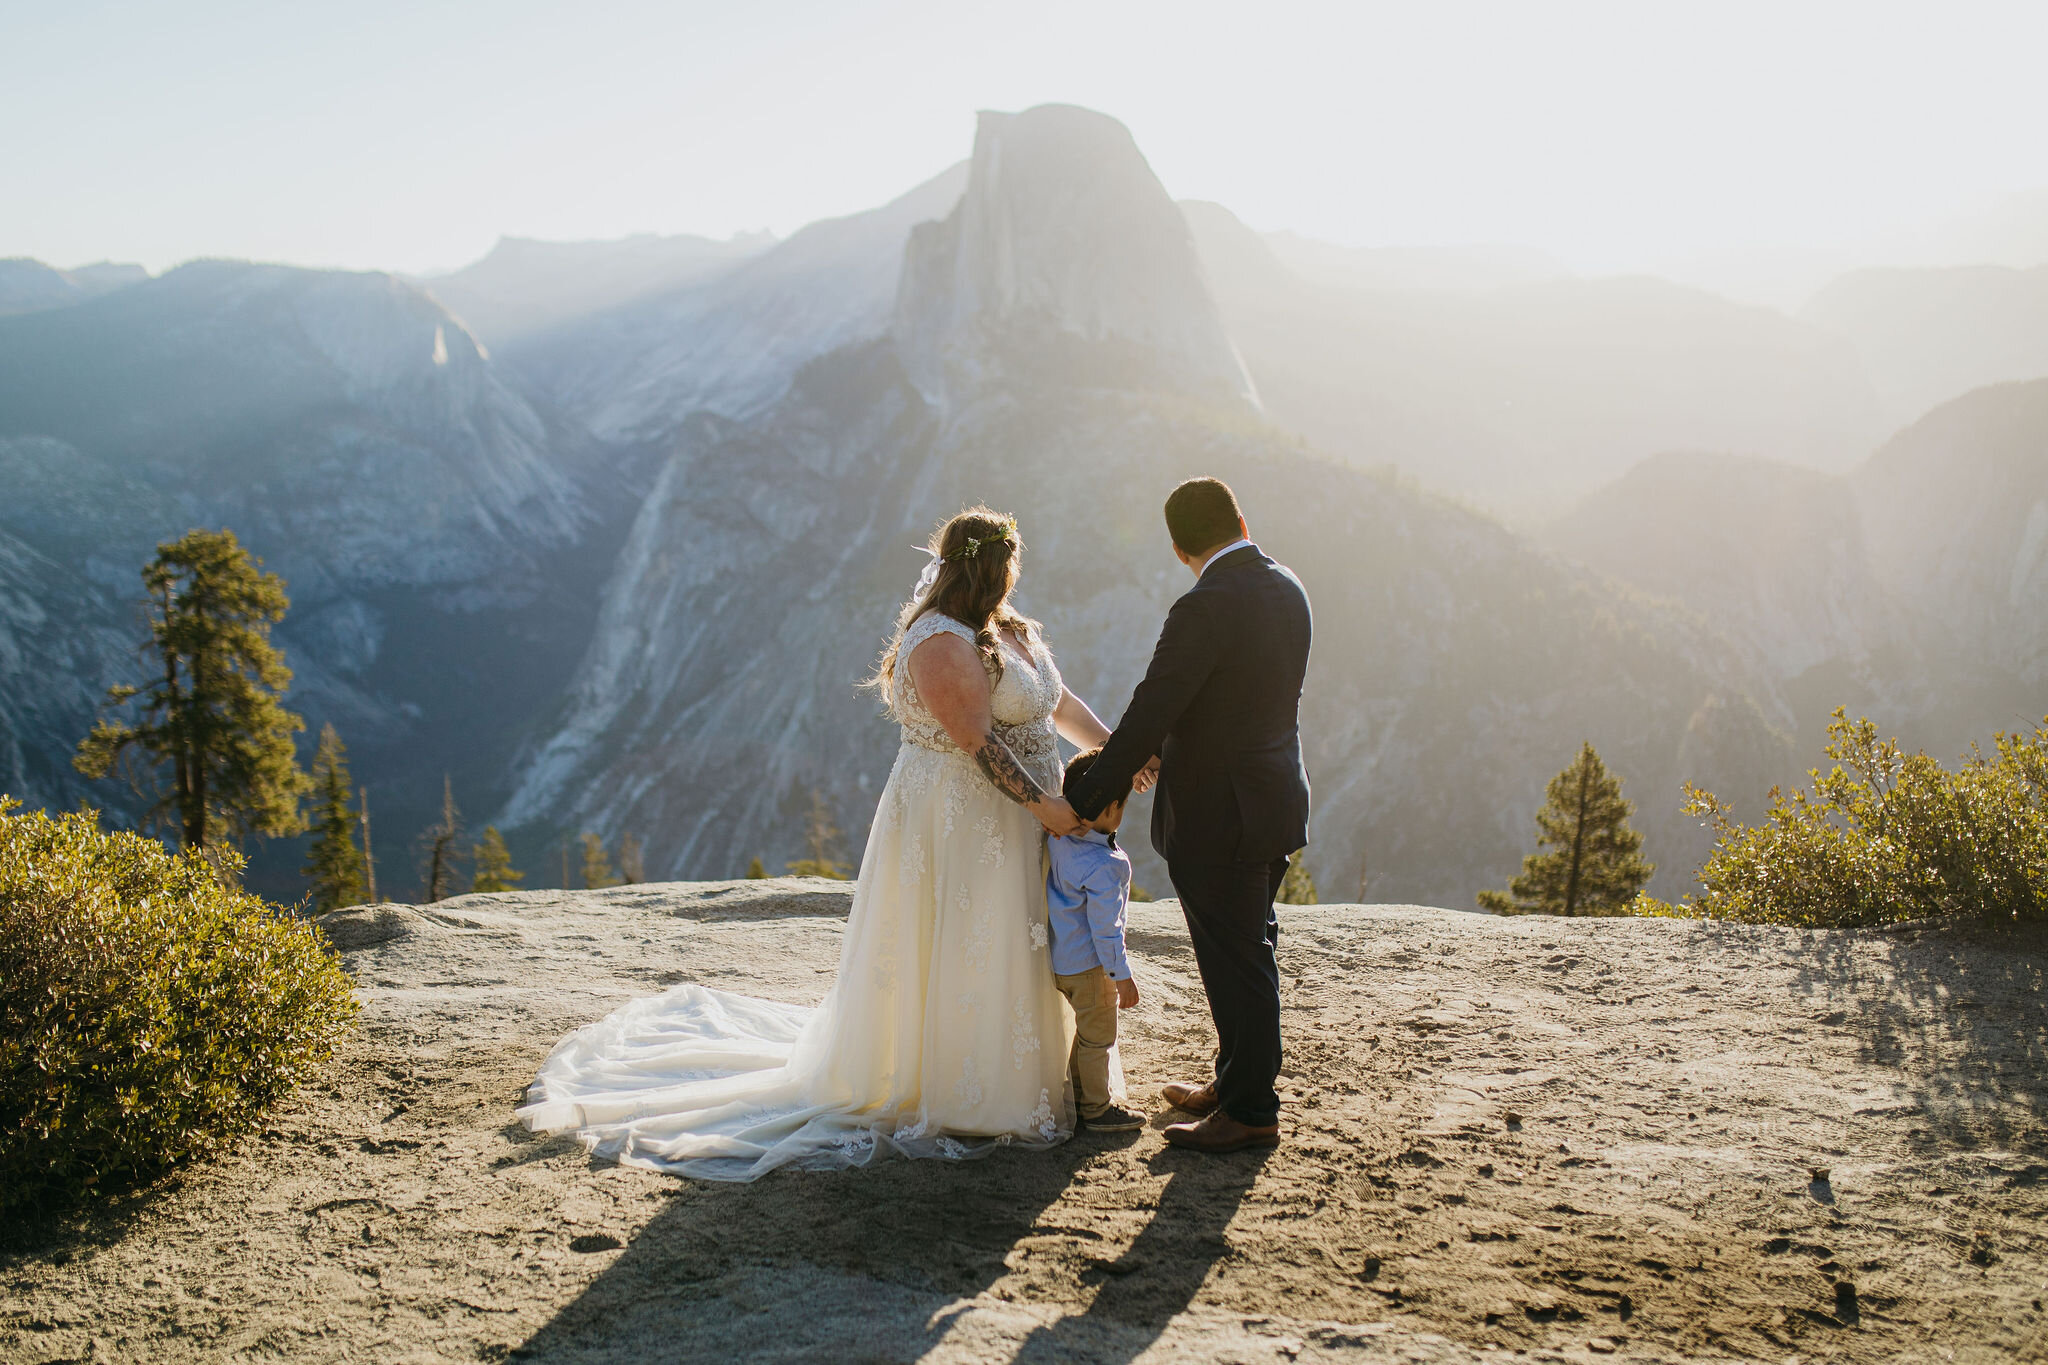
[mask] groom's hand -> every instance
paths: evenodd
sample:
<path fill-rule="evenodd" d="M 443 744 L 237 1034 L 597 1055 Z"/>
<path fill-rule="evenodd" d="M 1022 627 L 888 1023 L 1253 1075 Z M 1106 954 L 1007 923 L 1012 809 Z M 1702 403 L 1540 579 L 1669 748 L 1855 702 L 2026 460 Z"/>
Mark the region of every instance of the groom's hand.
<path fill-rule="evenodd" d="M 1120 1010 L 1135 1009 L 1140 1002 L 1139 990 L 1134 978 L 1122 978 L 1115 982 Z"/>
<path fill-rule="evenodd" d="M 1150 790 L 1157 782 L 1161 765 L 1161 759 L 1156 754 L 1134 775 L 1133 786 L 1135 791 L 1142 793 Z"/>

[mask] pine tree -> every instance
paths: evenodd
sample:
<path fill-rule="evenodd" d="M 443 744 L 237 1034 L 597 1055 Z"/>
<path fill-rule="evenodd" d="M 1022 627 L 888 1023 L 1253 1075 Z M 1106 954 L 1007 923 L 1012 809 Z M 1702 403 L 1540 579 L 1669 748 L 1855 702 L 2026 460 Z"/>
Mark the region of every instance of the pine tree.
<path fill-rule="evenodd" d="M 1296 851 L 1289 857 L 1289 864 L 1275 897 L 1276 902 L 1282 904 L 1312 905 L 1318 903 L 1317 894 L 1313 879 L 1304 861 L 1305 849 Z"/>
<path fill-rule="evenodd" d="M 421 835 L 421 868 L 423 879 L 423 903 L 432 904 L 457 894 L 459 841 L 462 830 L 460 815 L 452 796 L 452 783 L 444 773 L 444 797 L 441 817 Z"/>
<path fill-rule="evenodd" d="M 751 859 L 746 875 L 747 879 L 766 879 L 767 875 L 764 868 L 762 860 L 758 855 Z"/>
<path fill-rule="evenodd" d="M 1509 892 L 1485 891 L 1478 896 L 1480 907 L 1500 914 L 1624 915 L 1655 869 L 1639 855 L 1643 837 L 1626 823 L 1633 806 L 1621 796 L 1621 780 L 1610 775 L 1590 743 L 1585 743 L 1575 761 L 1548 784 L 1545 806 L 1537 813 L 1539 851 L 1524 859 L 1522 874 L 1511 880 Z"/>
<path fill-rule="evenodd" d="M 583 851 L 582 872 L 585 886 L 592 889 L 601 889 L 619 884 L 618 878 L 614 874 L 607 854 L 599 835 L 585 831 L 580 837 Z"/>
<path fill-rule="evenodd" d="M 366 861 L 353 836 L 358 817 L 349 807 L 351 788 L 345 748 L 332 724 L 323 726 L 313 766 L 314 809 L 311 824 L 316 834 L 301 872 L 311 880 L 314 909 L 323 912 L 364 902 Z"/>
<path fill-rule="evenodd" d="M 619 847 L 619 859 L 620 877 L 624 884 L 643 884 L 646 878 L 642 847 L 639 840 L 631 833 L 621 833 Z"/>
<path fill-rule="evenodd" d="M 487 826 L 479 843 L 472 847 L 474 873 L 471 890 L 475 892 L 506 892 L 516 890 L 526 874 L 512 867 L 508 848 L 502 836 L 495 826 Z"/>
<path fill-rule="evenodd" d="M 377 887 L 376 874 L 376 862 L 372 844 L 372 833 L 368 790 L 366 786 L 359 789 L 358 798 L 358 807 L 363 835 L 362 849 L 364 870 L 366 876 L 369 902 L 373 904 L 381 903 Z"/>
<path fill-rule="evenodd" d="M 806 817 L 806 844 L 808 856 L 786 864 L 786 871 L 792 875 L 820 877 L 838 880 L 849 879 L 849 870 L 832 856 L 837 850 L 840 833 L 833 821 L 821 791 L 814 787 L 811 794 L 811 805 Z"/>
<path fill-rule="evenodd" d="M 170 787 L 151 805 L 149 816 L 176 825 L 182 846 L 200 849 L 222 839 L 237 843 L 247 835 L 290 836 L 304 829 L 299 802 L 312 784 L 298 765 L 292 735 L 303 728 L 303 720 L 280 704 L 292 676 L 269 633 L 290 607 L 284 583 L 248 555 L 231 531 L 197 529 L 162 545 L 141 574 L 148 594 L 149 651 L 155 655 L 161 675 L 144 689 L 119 684 L 109 690 L 109 707 L 140 698 L 142 721 L 135 725 L 102 717 L 78 748 L 73 766 L 87 778 L 104 778 L 131 748 L 141 751 L 147 771 L 171 765 Z"/>

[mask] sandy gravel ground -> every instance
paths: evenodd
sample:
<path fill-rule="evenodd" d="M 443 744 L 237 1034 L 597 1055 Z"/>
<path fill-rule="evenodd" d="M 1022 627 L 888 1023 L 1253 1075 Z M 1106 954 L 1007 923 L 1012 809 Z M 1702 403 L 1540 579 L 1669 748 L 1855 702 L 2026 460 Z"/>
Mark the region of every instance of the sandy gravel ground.
<path fill-rule="evenodd" d="M 1717 1359 L 1985 1362 L 2048 1358 L 2048 1013 L 2042 991 L 2048 943 L 1997 946 L 1944 931 L 1828 934 L 1650 921 L 1499 919 L 1410 906 L 1287 908 L 1288 1143 L 1275 1154 L 1202 1159 L 1168 1150 L 1155 1129 L 963 1164 L 899 1162 L 855 1173 L 781 1173 L 752 1186 L 708 1186 L 592 1162 L 573 1142 L 527 1135 L 510 1113 L 556 1037 L 627 999 L 687 979 L 808 1003 L 826 989 L 846 910 L 843 886 L 789 879 L 461 898 L 430 911 L 387 906 L 344 913 L 333 925 L 366 999 L 365 1021 L 326 1085 L 305 1093 L 235 1152 L 71 1227 L 8 1230 L 0 1251 L 0 1360 L 259 1361 L 1385 1361 Z M 1135 1093 L 1200 1071 L 1209 1027 L 1174 903 L 1134 907 L 1133 948 L 1148 997 L 1125 1034 Z"/>

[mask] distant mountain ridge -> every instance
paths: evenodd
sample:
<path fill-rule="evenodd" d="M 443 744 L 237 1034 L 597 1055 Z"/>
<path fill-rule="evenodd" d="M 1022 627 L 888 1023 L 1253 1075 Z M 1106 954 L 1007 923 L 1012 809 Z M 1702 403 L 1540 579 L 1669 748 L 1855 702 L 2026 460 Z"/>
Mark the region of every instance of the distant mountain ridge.
<path fill-rule="evenodd" d="M 1393 467 L 1507 517 L 1528 521 L 1554 514 L 1653 451 L 1675 446 L 1732 449 L 1829 469 L 1845 468 L 1881 439 L 1885 426 L 1855 353 L 1844 339 L 1817 327 L 1655 279 L 1557 277 L 1454 290 L 1351 288 L 1311 282 L 1282 260 L 1271 244 L 1216 206 L 1196 206 L 1189 216 L 1230 332 L 1271 418 L 1357 465 Z"/>
<path fill-rule="evenodd" d="M 921 560 L 908 546 L 963 502 L 988 500 L 1021 516 L 1027 546 L 1023 606 L 1041 619 L 1074 688 L 1114 718 L 1185 575 L 1166 553 L 1157 505 L 1178 478 L 1214 472 L 1239 486 L 1260 541 L 1309 581 L 1319 634 L 1303 715 L 1317 802 L 1310 865 L 1338 893 L 1461 904 L 1514 870 L 1545 780 L 1588 738 L 1629 782 L 1665 895 L 1684 891 L 1704 836 L 1676 807 L 1682 779 L 1742 797 L 1792 775 L 1826 706 L 1845 701 L 1960 736 L 2032 705 L 2042 686 L 2040 420 L 2029 385 L 1973 393 L 1903 432 L 1876 458 L 1890 395 L 1951 379 L 1889 302 L 1863 327 L 1787 316 L 1652 279 L 1576 279 L 1523 252 L 1351 251 L 1250 230 L 1219 205 L 1174 204 L 1122 124 L 1092 111 L 1054 106 L 983 116 L 972 157 L 874 210 L 814 224 L 780 242 L 502 243 L 483 261 L 437 280 L 202 261 L 148 281 L 17 271 L 36 309 L 0 321 L 0 787 L 51 805 L 128 800 L 67 767 L 105 685 L 135 670 L 137 570 L 157 542 L 197 524 L 230 526 L 290 582 L 293 705 L 340 728 L 377 803 L 381 877 L 409 878 L 410 842 L 450 774 L 473 825 L 499 820 L 536 886 L 553 882 L 577 833 L 637 834 L 655 875 L 716 876 L 798 855 L 814 788 L 857 850 L 896 736 L 856 681 L 867 672 Z M 292 893 L 297 851 L 263 849 L 258 884 Z M 1473 505 L 1534 521 L 1584 495 L 1532 540 Z M 1968 291 L 1935 291 L 1943 327 L 1968 316 Z"/>
<path fill-rule="evenodd" d="M 1904 423 L 1975 388 L 2008 381 L 2048 378 L 2048 264 L 2025 270 L 1995 265 L 1926 269 L 1859 270 L 1836 279 L 1809 301 L 1800 316 L 1850 340 L 1894 422 Z"/>
<path fill-rule="evenodd" d="M 644 234 L 611 241 L 555 242 L 503 237 L 483 259 L 459 270 L 416 281 L 489 344 L 500 347 L 717 273 L 773 245 L 773 238 L 763 232 L 717 241 L 700 237 Z"/>
<path fill-rule="evenodd" d="M 104 262 L 63 271 L 30 258 L 0 258 L 0 316 L 62 307 L 146 280 L 149 273 L 140 265 Z"/>
<path fill-rule="evenodd" d="M 877 209 L 811 225 L 716 277 L 656 293 L 505 349 L 506 359 L 534 385 L 603 440 L 662 441 L 700 411 L 733 418 L 758 412 L 782 394 L 803 364 L 833 349 L 885 333 L 895 304 L 905 242 L 914 225 L 949 213 L 966 185 L 966 164 L 961 163 Z"/>
<path fill-rule="evenodd" d="M 1860 708 L 1946 759 L 1996 728 L 2028 727 L 2048 712 L 2048 380 L 1984 387 L 1944 405 L 1907 427 L 1849 474 L 1829 477 L 1775 463 L 1709 455 L 1670 455 L 1645 463 L 1541 532 L 1546 544 L 1623 582 L 1699 610 L 1723 633 L 1754 651 L 1759 668 L 1782 686 L 1812 750 L 1827 711 L 1837 704 Z"/>

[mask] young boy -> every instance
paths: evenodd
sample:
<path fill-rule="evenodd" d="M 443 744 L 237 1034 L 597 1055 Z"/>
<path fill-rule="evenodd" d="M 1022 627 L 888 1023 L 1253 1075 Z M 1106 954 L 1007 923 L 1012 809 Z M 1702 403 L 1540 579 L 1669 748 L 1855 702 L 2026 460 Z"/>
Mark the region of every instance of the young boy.
<path fill-rule="evenodd" d="M 1114 840 L 1131 787 L 1127 780 L 1122 795 L 1088 822 L 1085 834 L 1051 837 L 1048 882 L 1052 966 L 1057 987 L 1070 1003 L 1076 1016 L 1077 1034 L 1070 1063 L 1079 1118 L 1085 1127 L 1108 1133 L 1143 1129 L 1145 1118 L 1113 1103 L 1109 1088 L 1110 1051 L 1117 1041 L 1117 1012 L 1140 1003 L 1125 949 L 1126 908 L 1132 877 L 1131 862 Z M 1101 752 L 1098 748 L 1074 756 L 1066 768 L 1062 791 L 1070 793 Z"/>

